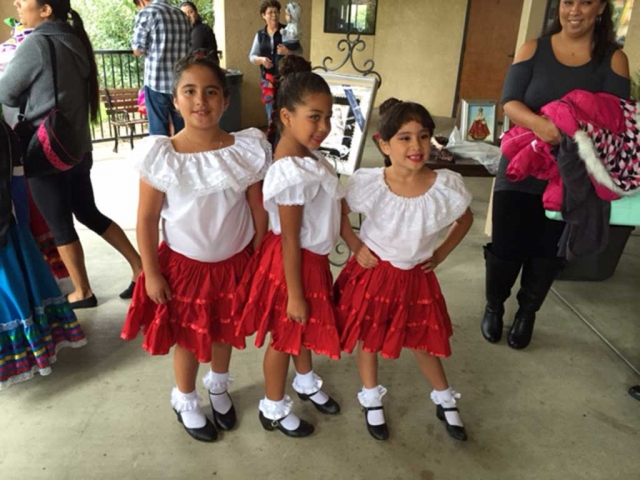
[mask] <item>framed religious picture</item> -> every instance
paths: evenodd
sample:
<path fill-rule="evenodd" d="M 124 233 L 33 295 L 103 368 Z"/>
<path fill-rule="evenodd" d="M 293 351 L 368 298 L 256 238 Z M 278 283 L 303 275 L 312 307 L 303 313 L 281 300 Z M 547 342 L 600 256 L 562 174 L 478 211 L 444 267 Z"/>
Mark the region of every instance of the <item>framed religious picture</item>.
<path fill-rule="evenodd" d="M 378 86 L 378 78 L 332 73 L 316 72 L 326 80 L 330 87 L 334 100 L 331 132 L 322 144 L 319 149 L 335 167 L 338 174 L 352 175 L 359 166 L 365 141 L 365 135 L 373 106 Z"/>
<path fill-rule="evenodd" d="M 497 123 L 497 101 L 493 100 L 476 100 L 462 99 L 461 104 L 460 131 L 464 140 L 471 141 L 482 141 L 491 143 L 495 143 L 497 139 L 496 129 Z"/>

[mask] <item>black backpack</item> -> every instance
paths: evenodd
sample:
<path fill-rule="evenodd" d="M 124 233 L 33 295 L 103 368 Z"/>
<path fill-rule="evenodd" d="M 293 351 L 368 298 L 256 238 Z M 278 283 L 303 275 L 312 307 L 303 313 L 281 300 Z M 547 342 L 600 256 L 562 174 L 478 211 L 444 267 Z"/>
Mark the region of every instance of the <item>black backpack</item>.
<path fill-rule="evenodd" d="M 12 221 L 12 216 L 11 182 L 13 171 L 13 166 L 21 164 L 21 153 L 22 151 L 19 138 L 7 123 L 0 116 L 0 248 L 5 247 L 7 242 L 7 234 Z"/>

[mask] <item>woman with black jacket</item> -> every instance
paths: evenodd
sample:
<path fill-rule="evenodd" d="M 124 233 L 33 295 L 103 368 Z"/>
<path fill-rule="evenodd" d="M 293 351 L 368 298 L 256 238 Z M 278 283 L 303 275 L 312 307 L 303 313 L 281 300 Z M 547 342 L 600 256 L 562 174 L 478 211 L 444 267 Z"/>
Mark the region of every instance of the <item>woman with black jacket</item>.
<path fill-rule="evenodd" d="M 191 48 L 192 50 L 204 49 L 216 52 L 218 49 L 215 35 L 211 27 L 203 22 L 194 3 L 190 1 L 185 1 L 180 4 L 180 8 L 182 11 L 189 19 L 192 26 L 191 37 Z"/>

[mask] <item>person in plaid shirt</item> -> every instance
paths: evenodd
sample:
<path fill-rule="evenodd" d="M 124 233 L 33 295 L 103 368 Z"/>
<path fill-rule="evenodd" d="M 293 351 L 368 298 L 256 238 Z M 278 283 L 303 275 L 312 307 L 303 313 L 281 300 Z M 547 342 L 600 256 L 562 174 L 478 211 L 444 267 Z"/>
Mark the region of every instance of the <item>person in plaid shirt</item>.
<path fill-rule="evenodd" d="M 136 15 L 133 36 L 131 44 L 135 56 L 145 55 L 144 89 L 146 106 L 149 123 L 149 135 L 170 135 L 169 118 L 173 125 L 175 134 L 184 127 L 184 121 L 173 105 L 172 86 L 172 74 L 175 63 L 189 53 L 191 28 L 188 17 L 177 7 L 170 4 L 165 0 L 133 0 L 135 4 L 140 10 Z"/>

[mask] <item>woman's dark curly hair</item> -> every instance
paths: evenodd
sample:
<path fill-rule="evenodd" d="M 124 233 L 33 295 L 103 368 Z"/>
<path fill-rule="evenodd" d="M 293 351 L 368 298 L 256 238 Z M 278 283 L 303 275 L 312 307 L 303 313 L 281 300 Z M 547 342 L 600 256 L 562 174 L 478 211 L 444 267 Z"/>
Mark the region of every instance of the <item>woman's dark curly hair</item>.
<path fill-rule="evenodd" d="M 260 15 L 264 15 L 267 9 L 270 8 L 276 8 L 279 12 L 281 9 L 281 5 L 279 1 L 275 0 L 266 0 L 261 3 L 260 8 Z"/>

